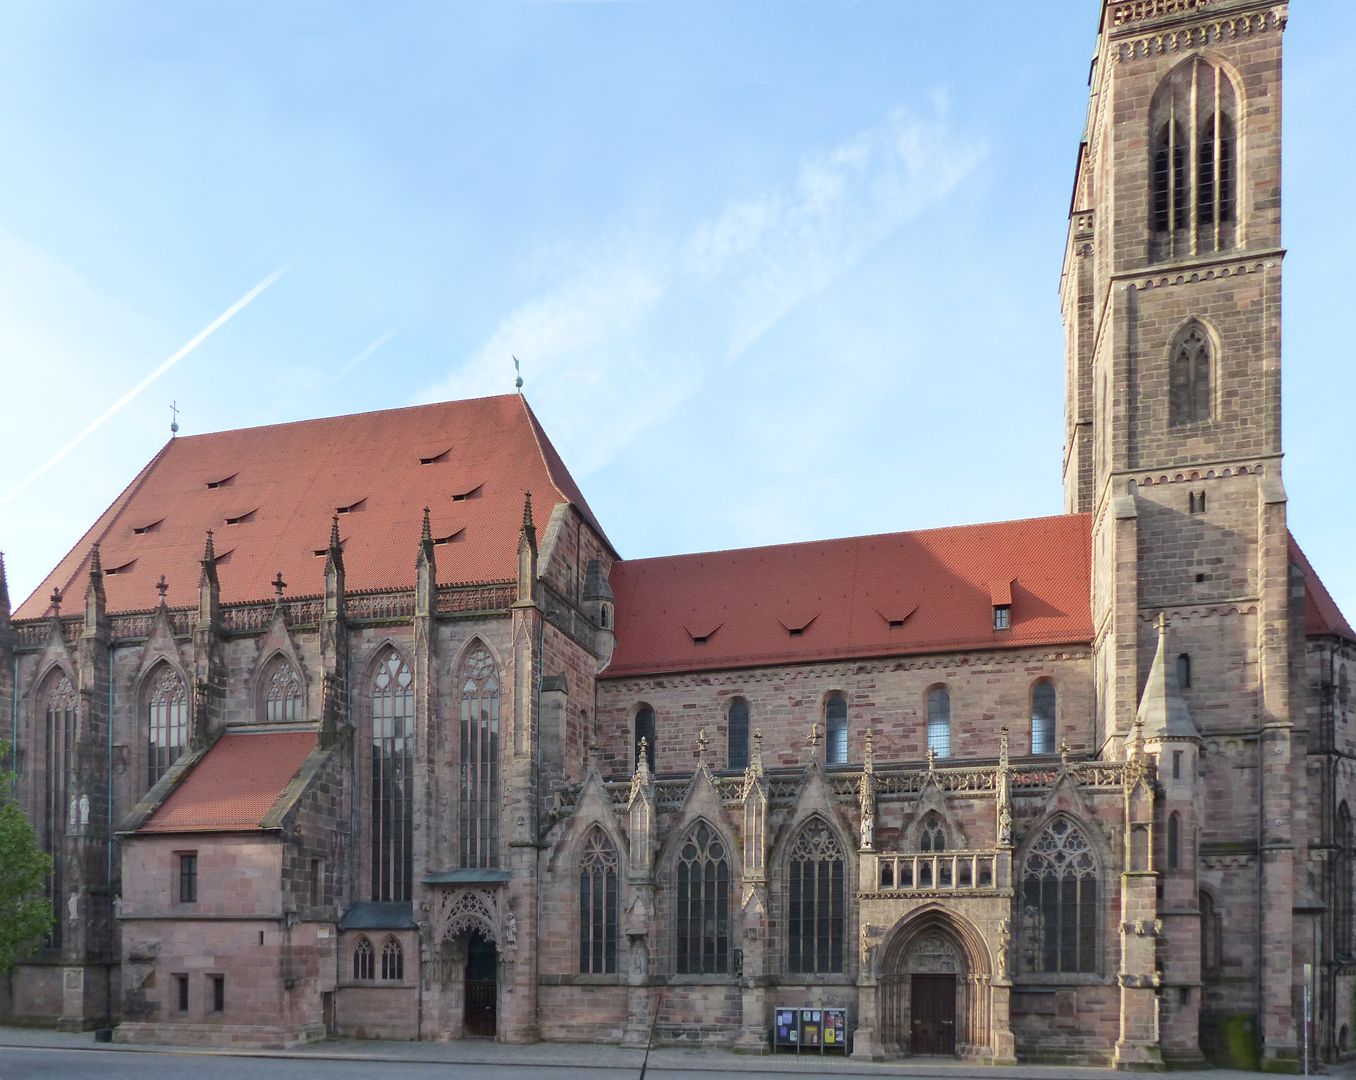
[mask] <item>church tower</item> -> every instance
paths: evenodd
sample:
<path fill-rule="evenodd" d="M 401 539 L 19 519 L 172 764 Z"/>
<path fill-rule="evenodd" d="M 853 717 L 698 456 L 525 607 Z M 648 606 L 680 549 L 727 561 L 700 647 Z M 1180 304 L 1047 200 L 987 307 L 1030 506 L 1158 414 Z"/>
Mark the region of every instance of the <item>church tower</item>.
<path fill-rule="evenodd" d="M 1166 897 L 1173 909 L 1190 913 L 1204 901 L 1237 940 L 1231 948 L 1250 977 L 1214 985 L 1166 961 L 1161 1006 L 1165 1030 L 1174 1028 L 1174 1015 L 1198 1013 L 1206 1035 L 1213 1015 L 1252 1016 L 1264 1066 L 1283 1067 L 1297 1052 L 1292 1007 L 1298 856 L 1293 846 L 1307 833 L 1290 792 L 1304 764 L 1290 709 L 1293 612 L 1281 454 L 1281 50 L 1287 4 L 1254 0 L 1106 0 L 1102 9 L 1086 127 L 1079 154 L 1061 291 L 1067 339 L 1065 509 L 1092 515 L 1097 742 L 1107 756 L 1121 757 L 1150 682 L 1151 664 L 1166 664 L 1203 742 L 1199 766 L 1187 755 L 1198 796 L 1184 787 L 1179 765 L 1171 802 L 1203 808 L 1189 847 L 1200 861 L 1198 894 Z M 1200 956 L 1199 917 L 1167 919 L 1159 957 Z M 1165 842 L 1170 832 L 1162 820 L 1154 833 Z"/>

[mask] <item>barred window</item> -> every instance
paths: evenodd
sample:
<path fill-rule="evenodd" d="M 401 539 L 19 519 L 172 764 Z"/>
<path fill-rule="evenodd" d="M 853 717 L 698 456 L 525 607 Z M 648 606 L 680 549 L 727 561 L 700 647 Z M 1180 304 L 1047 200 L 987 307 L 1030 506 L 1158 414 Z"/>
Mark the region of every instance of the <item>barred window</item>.
<path fill-rule="evenodd" d="M 263 704 L 264 720 L 269 723 L 286 722 L 298 722 L 303 720 L 301 686 L 297 672 L 287 660 L 279 656 L 271 665 L 264 682 Z"/>
<path fill-rule="evenodd" d="M 730 866 L 722 839 L 709 825 L 701 821 L 689 834 L 679 851 L 677 874 L 677 930 L 676 969 L 678 974 L 724 974 L 728 969 L 730 886 Z"/>
<path fill-rule="evenodd" d="M 358 980 L 371 980 L 375 978 L 375 964 L 374 951 L 370 940 L 365 936 L 359 936 L 353 955 L 353 979 Z"/>
<path fill-rule="evenodd" d="M 1049 754 L 1055 752 L 1056 738 L 1056 692 L 1053 683 L 1048 680 L 1041 680 L 1035 684 L 1032 691 L 1031 750 L 1032 754 Z"/>
<path fill-rule="evenodd" d="M 635 713 L 632 763 L 633 768 L 639 761 L 642 739 L 645 743 L 646 763 L 651 773 L 655 772 L 656 752 L 655 716 L 653 708 L 647 704 L 642 704 Z"/>
<path fill-rule="evenodd" d="M 928 727 L 927 731 L 928 749 L 943 758 L 949 757 L 951 752 L 950 702 L 948 689 L 942 685 L 929 690 L 927 698 Z"/>
<path fill-rule="evenodd" d="M 494 660 L 483 646 L 474 650 L 467 658 L 462 671 L 460 762 L 460 865 L 464 867 L 497 867 L 499 863 L 499 686 Z"/>
<path fill-rule="evenodd" d="M 1086 835 L 1067 818 L 1059 817 L 1047 825 L 1032 845 L 1024 866 L 1022 885 L 1023 955 L 1027 970 L 1039 972 L 1095 972 L 1097 959 L 1097 864 Z"/>
<path fill-rule="evenodd" d="M 383 944 L 381 964 L 381 979 L 386 980 L 403 980 L 403 953 L 399 942 L 393 937 L 388 937 Z"/>
<path fill-rule="evenodd" d="M 412 895 L 412 860 L 414 713 L 413 673 L 398 653 L 389 649 L 377 668 L 371 683 L 370 810 L 371 899 L 378 901 L 408 901 Z"/>
<path fill-rule="evenodd" d="M 728 711 L 727 767 L 731 769 L 743 769 L 749 764 L 749 704 L 742 698 L 736 698 L 731 701 Z"/>
<path fill-rule="evenodd" d="M 1155 137 L 1152 163 L 1152 192 L 1151 197 L 1152 227 L 1155 232 L 1168 232 L 1171 223 L 1171 229 L 1186 229 L 1188 220 L 1187 181 L 1188 181 L 1186 140 L 1180 125 L 1161 124 Z"/>
<path fill-rule="evenodd" d="M 579 865 L 579 972 L 586 974 L 614 974 L 617 970 L 618 928 L 618 861 L 616 849 L 601 828 L 594 826 L 584 838 Z"/>
<path fill-rule="evenodd" d="M 59 948 L 62 943 L 63 915 L 65 908 L 64 869 L 63 849 L 68 819 L 68 803 L 71 797 L 70 781 L 73 767 L 77 728 L 77 694 L 69 678 L 63 674 L 57 677 L 45 699 L 45 729 L 43 843 L 48 854 L 52 855 L 52 867 L 46 883 L 47 896 L 57 914 L 48 938 L 51 947 Z"/>
<path fill-rule="evenodd" d="M 921 851 L 930 853 L 943 852 L 947 847 L 945 829 L 941 816 L 935 811 L 929 811 L 925 816 L 921 824 L 919 844 Z"/>
<path fill-rule="evenodd" d="M 843 969 L 843 947 L 845 928 L 845 863 L 842 849 L 833 831 L 822 820 L 814 819 L 802 829 L 791 852 L 788 915 L 789 938 L 788 969 L 795 974 L 841 973 Z"/>
<path fill-rule="evenodd" d="M 153 678 L 148 699 L 147 788 L 153 787 L 164 775 L 186 747 L 188 723 L 188 700 L 184 682 L 166 662 L 160 665 Z"/>
<path fill-rule="evenodd" d="M 1210 339 L 1204 327 L 1194 319 L 1178 335 L 1171 350 L 1170 426 L 1176 426 L 1207 421 L 1213 416 L 1212 384 L 1213 351 Z"/>
<path fill-rule="evenodd" d="M 848 739 L 847 704 L 845 696 L 839 692 L 833 692 L 827 698 L 825 704 L 826 764 L 845 764 L 848 760 Z"/>

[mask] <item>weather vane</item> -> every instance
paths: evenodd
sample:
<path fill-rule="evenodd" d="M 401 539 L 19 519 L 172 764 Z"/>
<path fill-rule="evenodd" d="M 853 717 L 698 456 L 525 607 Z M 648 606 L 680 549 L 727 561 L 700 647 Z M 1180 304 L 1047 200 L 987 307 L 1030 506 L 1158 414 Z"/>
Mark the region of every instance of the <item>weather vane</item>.
<path fill-rule="evenodd" d="M 172 414 L 171 433 L 172 437 L 175 437 L 180 429 L 177 419 L 178 412 L 177 405 L 177 399 L 171 405 Z"/>
<path fill-rule="evenodd" d="M 513 360 L 516 374 L 515 383 L 515 388 L 521 393 L 524 382 L 521 374 L 520 363 L 515 354 Z"/>

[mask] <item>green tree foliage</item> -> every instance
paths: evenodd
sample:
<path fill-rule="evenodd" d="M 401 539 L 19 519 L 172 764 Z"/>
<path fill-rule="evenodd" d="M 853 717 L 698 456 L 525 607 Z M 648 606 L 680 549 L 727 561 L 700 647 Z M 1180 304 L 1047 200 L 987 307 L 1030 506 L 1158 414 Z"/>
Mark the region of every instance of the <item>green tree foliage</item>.
<path fill-rule="evenodd" d="M 53 913 L 49 901 L 42 895 L 43 885 L 51 867 L 51 858 L 39 849 L 33 829 L 14 799 L 14 775 L 0 770 L 0 973 L 4 973 L 36 947 L 53 925 Z M 0 741 L 0 762 L 8 756 L 8 746 Z"/>

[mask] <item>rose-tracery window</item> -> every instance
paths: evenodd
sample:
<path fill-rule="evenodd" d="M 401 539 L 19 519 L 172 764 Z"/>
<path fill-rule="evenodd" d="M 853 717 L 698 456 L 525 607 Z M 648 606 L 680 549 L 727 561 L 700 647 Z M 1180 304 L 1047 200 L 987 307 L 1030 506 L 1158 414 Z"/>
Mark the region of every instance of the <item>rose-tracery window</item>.
<path fill-rule="evenodd" d="M 464 867 L 497 867 L 499 863 L 499 732 L 500 707 L 499 686 L 494 662 L 486 648 L 480 647 L 471 652 L 463 665 L 461 683 L 460 762 L 460 865 Z"/>
<path fill-rule="evenodd" d="M 942 852 L 946 850 L 946 836 L 944 824 L 940 815 L 934 810 L 927 813 L 921 823 L 919 845 L 921 851 L 932 853 Z"/>
<path fill-rule="evenodd" d="M 374 951 L 370 941 L 366 936 L 362 936 L 358 939 L 353 956 L 353 979 L 358 980 L 372 980 L 375 976 L 375 966 Z"/>
<path fill-rule="evenodd" d="M 264 718 L 267 723 L 296 722 L 303 720 L 301 685 L 296 670 L 285 660 L 279 657 L 272 666 L 265 680 L 263 698 Z"/>
<path fill-rule="evenodd" d="M 802 829 L 791 851 L 788 902 L 788 969 L 794 973 L 841 973 L 843 969 L 843 945 L 845 929 L 845 863 L 842 849 L 834 832 L 821 820 L 814 819 Z"/>
<path fill-rule="evenodd" d="M 614 974 L 617 970 L 618 922 L 618 861 L 615 847 L 601 829 L 595 826 L 585 837 L 579 862 L 579 971 L 584 974 Z"/>
<path fill-rule="evenodd" d="M 1026 859 L 1022 880 L 1023 959 L 1027 970 L 1038 972 L 1092 972 L 1096 971 L 1098 865 L 1086 835 L 1071 821 L 1061 817 L 1048 824 L 1032 845 Z"/>
<path fill-rule="evenodd" d="M 148 724 L 147 761 L 147 788 L 153 787 L 164 775 L 184 750 L 187 744 L 188 716 L 188 699 L 184 682 L 168 664 L 162 664 L 152 681 L 147 703 Z"/>
<path fill-rule="evenodd" d="M 381 979 L 386 980 L 403 980 L 403 954 L 400 944 L 392 937 L 388 937 L 383 945 L 381 964 Z"/>
<path fill-rule="evenodd" d="M 62 852 L 69 819 L 78 816 L 78 807 L 68 807 L 72 794 L 71 784 L 77 729 L 77 695 L 70 679 L 63 674 L 56 679 L 45 699 L 45 733 L 46 739 L 43 830 L 44 849 L 52 856 L 52 868 L 47 881 L 47 896 L 56 914 L 49 937 L 50 945 L 61 947 L 65 896 Z"/>
<path fill-rule="evenodd" d="M 397 652 L 390 649 L 377 668 L 371 683 L 370 810 L 371 898 L 377 901 L 408 901 L 412 894 L 412 853 L 414 722 L 414 693 L 412 671 Z"/>
<path fill-rule="evenodd" d="M 1212 387 L 1213 347 L 1204 327 L 1193 320 L 1177 337 L 1171 353 L 1170 426 L 1178 426 L 1207 421 L 1213 416 Z"/>
<path fill-rule="evenodd" d="M 676 968 L 678 974 L 724 974 L 728 969 L 730 885 L 730 867 L 722 839 L 709 825 L 702 821 L 688 835 L 679 851 L 677 873 L 677 929 Z"/>

